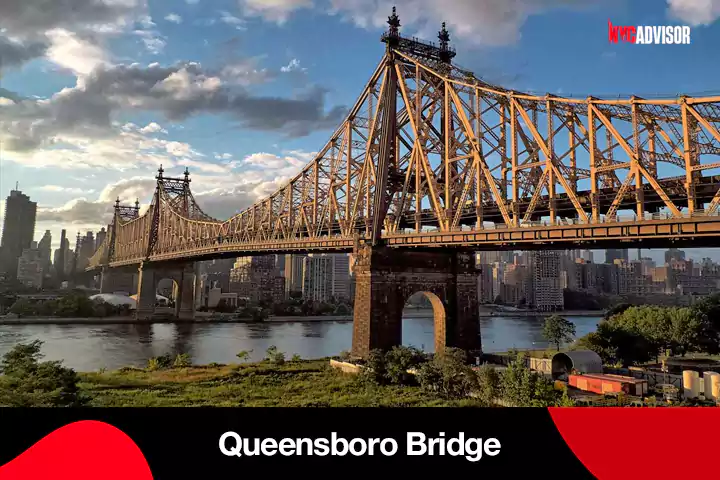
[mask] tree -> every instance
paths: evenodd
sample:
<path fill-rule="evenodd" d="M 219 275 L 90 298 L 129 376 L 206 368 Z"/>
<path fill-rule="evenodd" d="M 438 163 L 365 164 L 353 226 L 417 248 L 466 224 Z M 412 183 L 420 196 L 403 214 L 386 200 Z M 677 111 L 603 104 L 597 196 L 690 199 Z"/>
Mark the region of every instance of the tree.
<path fill-rule="evenodd" d="M 56 361 L 39 361 L 42 357 L 41 350 L 42 342 L 37 340 L 27 344 L 19 344 L 4 355 L 0 367 L 0 406 L 49 407 L 74 407 L 81 406 L 86 403 L 87 398 L 81 394 L 78 386 L 79 378 L 73 369 L 62 366 L 62 362 Z"/>
<path fill-rule="evenodd" d="M 579 339 L 574 346 L 575 349 L 584 349 L 593 351 L 600 356 L 604 364 L 628 366 L 645 362 L 652 358 L 657 349 L 655 344 L 642 335 L 624 328 L 616 322 L 603 320 L 598 325 L 596 330 Z"/>
<path fill-rule="evenodd" d="M 420 350 L 414 347 L 399 346 L 395 346 L 385 354 L 385 367 L 386 375 L 390 383 L 395 384 L 409 384 L 414 378 L 412 374 L 408 373 L 408 370 L 416 367 L 425 361 L 424 353 Z"/>
<path fill-rule="evenodd" d="M 530 370 L 525 364 L 524 358 L 524 354 L 520 354 L 517 359 L 511 362 L 506 370 L 501 373 L 501 391 L 504 400 L 517 407 L 546 407 L 555 405 L 557 401 L 557 394 L 551 382 L 543 376 Z"/>
<path fill-rule="evenodd" d="M 466 354 L 463 350 L 454 348 L 446 348 L 444 352 L 435 354 L 432 361 L 422 364 L 418 370 L 417 378 L 422 388 L 430 393 L 434 393 L 446 399 L 462 398 L 480 389 L 478 377 L 471 367 L 466 362 Z"/>
<path fill-rule="evenodd" d="M 572 341 L 575 335 L 576 331 L 574 323 L 564 318 L 557 315 L 553 315 L 546 318 L 543 330 L 543 336 L 551 343 L 556 345 L 558 352 L 560 349 L 560 345 L 564 342 L 568 342 Z"/>
<path fill-rule="evenodd" d="M 238 352 L 236 355 L 241 362 L 248 361 L 253 350 L 246 351 L 245 350 Z"/>
<path fill-rule="evenodd" d="M 491 405 L 500 394 L 500 388 L 501 376 L 495 368 L 487 364 L 482 366 L 481 366 L 477 373 L 479 387 L 478 392 L 478 397 L 485 405 Z"/>

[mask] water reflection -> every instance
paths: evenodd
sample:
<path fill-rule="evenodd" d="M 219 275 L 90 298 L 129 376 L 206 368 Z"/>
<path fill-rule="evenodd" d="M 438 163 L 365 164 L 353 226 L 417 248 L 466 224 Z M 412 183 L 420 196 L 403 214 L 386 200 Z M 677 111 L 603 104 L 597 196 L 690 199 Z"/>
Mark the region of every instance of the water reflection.
<path fill-rule="evenodd" d="M 44 342 L 43 349 L 46 359 L 64 361 L 67 365 L 79 370 L 113 369 L 128 365 L 144 366 L 148 358 L 164 354 L 188 353 L 197 364 L 237 362 L 236 353 L 249 350 L 251 360 L 261 360 L 267 348 L 274 345 L 289 356 L 297 354 L 304 358 L 316 358 L 330 356 L 350 349 L 352 340 L 352 322 L 311 322 L 290 323 L 216 324 L 128 324 L 96 326 L 92 325 L 32 325 L 0 326 L 0 355 L 19 343 L 38 339 Z M 529 317 L 482 317 L 481 324 L 483 351 L 494 352 L 515 348 L 546 348 L 547 344 L 542 337 L 542 319 Z M 403 344 L 416 346 L 428 352 L 434 349 L 432 316 L 405 317 L 403 324 Z M 576 324 L 578 337 L 594 330 L 599 318 L 585 317 L 567 317 Z"/>

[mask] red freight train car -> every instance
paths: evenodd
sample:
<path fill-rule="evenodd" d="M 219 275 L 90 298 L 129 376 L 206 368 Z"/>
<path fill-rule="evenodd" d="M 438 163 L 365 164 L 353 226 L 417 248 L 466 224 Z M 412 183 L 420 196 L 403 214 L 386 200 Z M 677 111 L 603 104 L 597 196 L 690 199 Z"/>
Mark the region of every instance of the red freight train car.
<path fill-rule="evenodd" d="M 588 374 L 582 375 L 569 375 L 569 385 L 581 390 L 601 394 L 622 392 L 626 394 L 641 396 L 647 393 L 647 382 L 643 380 L 615 375 Z"/>

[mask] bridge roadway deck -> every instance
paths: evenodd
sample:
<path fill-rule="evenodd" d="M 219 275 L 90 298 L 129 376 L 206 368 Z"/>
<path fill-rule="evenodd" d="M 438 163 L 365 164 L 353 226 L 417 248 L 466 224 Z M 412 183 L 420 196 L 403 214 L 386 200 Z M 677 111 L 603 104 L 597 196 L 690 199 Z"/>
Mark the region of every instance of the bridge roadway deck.
<path fill-rule="evenodd" d="M 720 216 L 695 216 L 684 218 L 668 218 L 584 224 L 572 224 L 548 226 L 540 225 L 517 228 L 492 228 L 480 230 L 462 230 L 446 233 L 436 231 L 416 232 L 400 232 L 383 235 L 384 241 L 389 247 L 400 248 L 482 250 L 531 250 L 544 249 L 559 250 L 583 248 L 597 249 L 618 248 L 720 247 Z M 323 252 L 330 253 L 352 253 L 357 239 L 337 235 L 286 241 L 279 240 L 256 242 L 215 244 L 196 249 L 150 256 L 149 262 L 175 261 L 191 259 L 195 261 L 269 254 Z M 110 263 L 110 268 L 138 264 L 144 259 L 132 259 Z"/>

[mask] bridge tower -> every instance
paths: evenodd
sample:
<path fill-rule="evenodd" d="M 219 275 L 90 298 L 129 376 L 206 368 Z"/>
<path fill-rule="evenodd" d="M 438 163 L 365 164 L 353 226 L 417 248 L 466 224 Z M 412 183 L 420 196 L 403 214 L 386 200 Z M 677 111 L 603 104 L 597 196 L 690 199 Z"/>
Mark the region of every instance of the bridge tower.
<path fill-rule="evenodd" d="M 367 241 L 356 237 L 354 251 L 355 291 L 352 356 L 365 357 L 374 349 L 387 350 L 402 343 L 402 313 L 406 302 L 413 294 L 421 292 L 430 300 L 434 312 L 435 352 L 441 353 L 446 347 L 456 347 L 472 352 L 479 352 L 481 348 L 477 291 L 477 274 L 474 258 L 470 253 L 437 248 L 430 250 L 396 250 L 384 245 L 381 232 L 393 195 L 403 188 L 404 174 L 398 172 L 397 144 L 399 136 L 396 103 L 398 88 L 396 70 L 388 67 L 383 94 L 383 113 L 377 165 L 372 228 Z M 443 22 L 439 36 L 440 46 L 402 37 L 399 33 L 400 22 L 395 7 L 388 21 L 389 29 L 381 38 L 387 45 L 387 60 L 392 68 L 396 60 L 394 50 L 401 50 L 426 59 L 441 68 L 448 68 L 455 53 L 449 45 L 450 37 Z M 453 130 L 451 118 L 441 118 L 441 141 L 448 144 L 447 137 Z M 454 165 L 446 165 L 444 182 L 457 173 Z M 452 215 L 454 200 L 445 205 L 448 214 Z"/>
<path fill-rule="evenodd" d="M 101 269 L 100 280 L 100 293 L 107 293 L 121 292 L 131 295 L 137 292 L 137 270 L 132 267 L 119 267 L 111 268 L 107 265 L 114 259 L 116 239 L 118 226 L 123 223 L 133 220 L 139 217 L 139 199 L 136 199 L 134 206 L 121 205 L 119 196 L 114 205 L 114 212 L 112 221 L 108 229 L 106 257 L 102 259 L 103 265 Z"/>
<path fill-rule="evenodd" d="M 157 289 L 158 283 L 163 279 L 171 279 L 174 283 L 175 317 L 180 320 L 191 320 L 195 314 L 195 300 L 196 278 L 194 261 L 177 260 L 166 262 L 151 262 L 150 257 L 154 252 L 160 240 L 161 219 L 163 218 L 163 208 L 171 210 L 187 218 L 196 218 L 198 209 L 190 190 L 189 171 L 186 167 L 182 178 L 165 177 L 163 167 L 160 165 L 156 179 L 157 183 L 153 201 L 151 205 L 152 215 L 145 258 L 138 268 L 138 278 L 136 318 L 140 320 L 151 320 L 155 313 Z"/>

